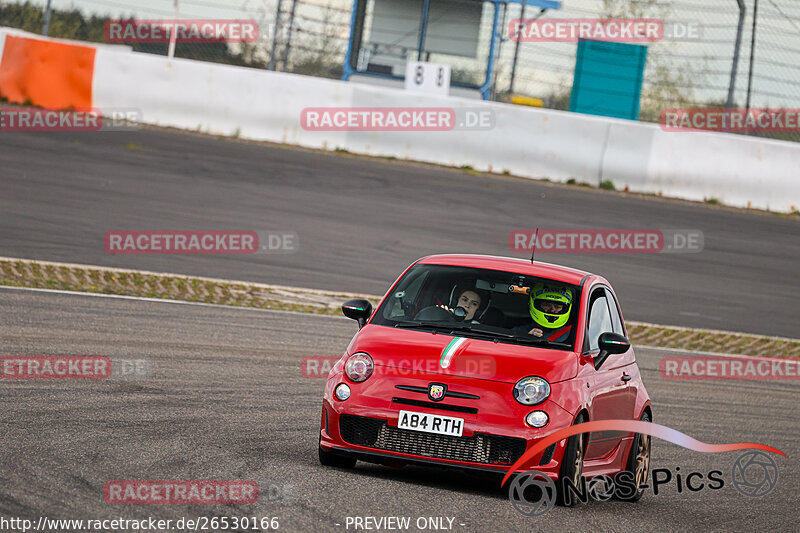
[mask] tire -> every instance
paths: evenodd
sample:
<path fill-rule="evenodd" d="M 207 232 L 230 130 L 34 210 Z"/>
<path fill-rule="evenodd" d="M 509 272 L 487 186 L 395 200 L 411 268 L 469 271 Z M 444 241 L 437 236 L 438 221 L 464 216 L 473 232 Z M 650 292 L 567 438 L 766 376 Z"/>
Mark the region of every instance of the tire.
<path fill-rule="evenodd" d="M 586 447 L 588 443 L 589 433 L 574 435 L 568 439 L 566 447 L 559 471 L 559 481 L 556 485 L 556 504 L 560 506 L 570 507 L 575 505 L 576 501 L 570 501 L 568 505 L 565 497 L 566 489 L 564 479 L 571 479 L 576 486 L 580 488 L 580 483 L 583 472 L 583 461 L 585 454 Z M 575 421 L 573 425 L 577 425 L 586 421 L 585 415 L 581 414 Z"/>
<path fill-rule="evenodd" d="M 347 456 L 339 455 L 332 452 L 326 451 L 320 446 L 319 449 L 319 461 L 323 466 L 347 469 L 351 469 L 355 467 L 357 460 L 354 458 Z"/>
<path fill-rule="evenodd" d="M 623 501 L 636 502 L 641 499 L 646 489 L 640 487 L 646 483 L 649 475 L 651 452 L 651 444 L 652 440 L 650 436 L 636 433 L 632 442 L 630 451 L 625 471 L 629 472 L 633 477 L 636 488 L 636 492 L 633 496 L 626 498 L 621 498 Z M 651 417 L 645 410 L 640 419 L 642 421 L 651 422 Z"/>

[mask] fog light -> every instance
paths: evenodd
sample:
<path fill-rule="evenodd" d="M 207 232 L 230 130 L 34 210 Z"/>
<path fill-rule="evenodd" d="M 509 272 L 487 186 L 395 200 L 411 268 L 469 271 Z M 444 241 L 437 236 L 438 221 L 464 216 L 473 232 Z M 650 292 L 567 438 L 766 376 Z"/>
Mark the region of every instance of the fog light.
<path fill-rule="evenodd" d="M 351 391 L 348 385 L 341 383 L 336 387 L 335 391 L 335 395 L 338 400 L 343 401 L 347 400 L 351 396 Z"/>
<path fill-rule="evenodd" d="M 547 414 L 543 411 L 533 411 L 526 416 L 526 423 L 532 427 L 536 428 L 540 428 L 545 426 L 549 422 L 549 418 Z"/>

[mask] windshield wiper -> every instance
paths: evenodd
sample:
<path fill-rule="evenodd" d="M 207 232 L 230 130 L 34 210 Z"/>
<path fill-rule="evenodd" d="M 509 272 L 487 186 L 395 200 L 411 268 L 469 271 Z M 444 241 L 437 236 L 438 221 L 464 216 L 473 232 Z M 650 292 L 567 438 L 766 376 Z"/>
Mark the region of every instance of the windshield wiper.
<path fill-rule="evenodd" d="M 445 328 L 448 326 L 446 324 L 431 322 L 399 322 L 393 327 L 400 328 L 410 328 L 414 329 L 433 328 L 439 329 L 440 328 Z"/>
<path fill-rule="evenodd" d="M 477 328 L 467 324 L 449 323 L 426 322 L 399 322 L 394 327 L 414 329 L 433 329 L 449 333 L 454 332 L 465 332 L 494 339 L 500 338 L 507 339 L 511 339 L 515 336 L 507 333 L 496 332 Z"/>
<path fill-rule="evenodd" d="M 569 344 L 561 342 L 550 341 L 546 339 L 534 337 L 520 336 L 513 336 L 515 341 L 525 344 L 529 344 L 540 345 L 546 347 L 559 347 L 570 348 Z"/>
<path fill-rule="evenodd" d="M 556 342 L 541 338 L 529 336 L 522 336 L 509 333 L 492 331 L 487 329 L 479 328 L 469 324 L 450 323 L 428 322 L 425 321 L 421 322 L 399 322 L 393 327 L 415 329 L 432 329 L 447 332 L 466 332 L 486 338 L 495 339 L 513 340 L 521 344 L 539 345 L 545 347 L 558 347 L 570 349 L 570 345 L 562 342 Z"/>
<path fill-rule="evenodd" d="M 453 330 L 470 332 L 493 336 L 494 337 L 513 339 L 515 335 L 508 333 L 502 332 L 498 332 L 491 330 L 481 328 L 477 328 L 472 325 L 466 324 L 456 324 L 452 326 Z"/>

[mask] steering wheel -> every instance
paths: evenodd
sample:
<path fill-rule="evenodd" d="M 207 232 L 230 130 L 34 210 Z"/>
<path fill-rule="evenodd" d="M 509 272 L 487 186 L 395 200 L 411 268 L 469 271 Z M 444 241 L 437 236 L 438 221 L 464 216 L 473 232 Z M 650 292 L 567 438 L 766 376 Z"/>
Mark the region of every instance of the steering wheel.
<path fill-rule="evenodd" d="M 424 321 L 431 321 L 454 322 L 462 320 L 466 316 L 466 312 L 463 308 L 458 307 L 452 312 L 438 306 L 430 306 L 421 310 L 414 318 L 415 320 Z"/>

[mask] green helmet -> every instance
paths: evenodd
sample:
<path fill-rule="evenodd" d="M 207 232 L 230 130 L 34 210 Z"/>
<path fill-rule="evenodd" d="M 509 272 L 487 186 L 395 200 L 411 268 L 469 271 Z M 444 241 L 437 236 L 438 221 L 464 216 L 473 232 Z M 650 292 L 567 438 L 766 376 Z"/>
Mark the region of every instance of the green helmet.
<path fill-rule="evenodd" d="M 552 329 L 561 327 L 565 325 L 569 319 L 571 309 L 572 293 L 570 290 L 564 287 L 551 287 L 540 284 L 536 284 L 531 288 L 530 293 L 529 310 L 531 316 L 535 323 L 543 327 Z M 555 313 L 549 308 L 547 313 L 541 309 L 545 303 L 561 304 L 561 309 Z"/>

